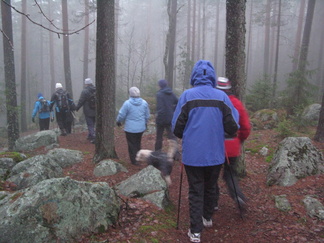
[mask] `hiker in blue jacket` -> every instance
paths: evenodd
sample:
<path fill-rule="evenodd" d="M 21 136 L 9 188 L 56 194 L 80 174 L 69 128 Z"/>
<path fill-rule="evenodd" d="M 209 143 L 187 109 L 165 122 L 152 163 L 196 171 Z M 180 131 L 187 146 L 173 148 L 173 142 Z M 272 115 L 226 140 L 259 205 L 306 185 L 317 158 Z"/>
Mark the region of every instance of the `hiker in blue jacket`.
<path fill-rule="evenodd" d="M 147 127 L 147 123 L 150 117 L 150 112 L 148 103 L 140 97 L 140 90 L 136 87 L 131 87 L 129 90 L 129 99 L 124 102 L 118 114 L 116 121 L 117 126 L 121 126 L 124 122 L 124 129 L 128 145 L 129 156 L 132 164 L 135 165 L 137 164 L 136 157 L 137 152 L 141 149 L 141 142 L 142 136 Z"/>
<path fill-rule="evenodd" d="M 49 130 L 50 118 L 52 122 L 54 119 L 54 113 L 52 112 L 50 112 L 50 101 L 46 100 L 43 96 L 42 93 L 38 93 L 37 98 L 38 96 L 38 100 L 35 102 L 34 107 L 32 114 L 32 122 L 35 122 L 35 118 L 38 113 L 39 123 L 39 127 L 40 131 L 47 130 Z"/>
<path fill-rule="evenodd" d="M 185 169 L 189 186 L 189 199 L 190 227 L 188 234 L 191 242 L 200 242 L 200 238 L 203 227 L 212 227 L 212 218 L 214 210 L 214 204 L 216 200 L 216 187 L 221 167 L 225 160 L 225 151 L 224 144 L 225 134 L 234 135 L 237 131 L 239 127 L 238 122 L 238 113 L 225 93 L 219 90 L 215 89 L 216 81 L 216 74 L 211 62 L 204 60 L 200 60 L 195 65 L 192 71 L 190 83 L 193 87 L 185 91 L 180 97 L 172 119 L 172 128 L 173 132 L 177 137 L 182 139 L 182 159 Z"/>

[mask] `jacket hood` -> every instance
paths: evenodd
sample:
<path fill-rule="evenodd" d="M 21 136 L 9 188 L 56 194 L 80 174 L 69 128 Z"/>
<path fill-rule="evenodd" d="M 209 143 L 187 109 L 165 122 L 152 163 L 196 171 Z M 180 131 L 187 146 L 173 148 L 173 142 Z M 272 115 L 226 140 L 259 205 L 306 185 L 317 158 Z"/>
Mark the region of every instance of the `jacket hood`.
<path fill-rule="evenodd" d="M 172 93 L 172 89 L 170 87 L 166 87 L 161 89 L 160 88 L 160 92 L 164 93 L 168 95 L 171 95 Z"/>
<path fill-rule="evenodd" d="M 138 106 L 142 104 L 143 100 L 142 98 L 138 97 L 131 97 L 130 96 L 129 101 L 132 105 Z"/>
<path fill-rule="evenodd" d="M 211 62 L 204 60 L 199 60 L 195 65 L 192 71 L 190 83 L 192 86 L 203 85 L 210 85 L 213 87 L 217 86 L 216 85 L 216 72 Z"/>
<path fill-rule="evenodd" d="M 45 98 L 43 96 L 39 96 L 38 100 L 41 100 Z"/>

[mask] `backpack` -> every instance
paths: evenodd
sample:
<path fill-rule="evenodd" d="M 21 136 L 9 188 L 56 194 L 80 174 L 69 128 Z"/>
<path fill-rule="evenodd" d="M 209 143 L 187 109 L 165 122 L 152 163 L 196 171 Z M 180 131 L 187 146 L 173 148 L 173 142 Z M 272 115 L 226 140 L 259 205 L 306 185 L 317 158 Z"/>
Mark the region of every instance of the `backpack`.
<path fill-rule="evenodd" d="M 41 105 L 40 109 L 39 110 L 40 113 L 46 112 L 50 112 L 50 109 L 49 102 L 45 99 L 44 98 L 40 100 L 39 101 Z"/>
<path fill-rule="evenodd" d="M 58 98 L 57 106 L 58 106 L 60 110 L 63 109 L 67 109 L 69 108 L 69 104 L 67 94 L 64 90 L 64 92 L 60 92 L 60 93 L 58 92 L 56 93 Z"/>
<path fill-rule="evenodd" d="M 88 99 L 88 103 L 90 108 L 94 110 L 96 107 L 96 93 L 94 90 Z"/>

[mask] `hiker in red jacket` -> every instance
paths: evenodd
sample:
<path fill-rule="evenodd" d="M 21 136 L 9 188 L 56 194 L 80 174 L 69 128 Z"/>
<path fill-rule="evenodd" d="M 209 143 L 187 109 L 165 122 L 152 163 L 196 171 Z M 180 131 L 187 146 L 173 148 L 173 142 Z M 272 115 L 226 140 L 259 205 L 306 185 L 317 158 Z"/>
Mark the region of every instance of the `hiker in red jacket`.
<path fill-rule="evenodd" d="M 216 88 L 224 91 L 229 97 L 233 105 L 239 113 L 239 123 L 240 127 L 238 131 L 237 136 L 230 138 L 225 138 L 225 149 L 226 153 L 225 158 L 223 179 L 225 180 L 229 193 L 232 199 L 236 202 L 238 202 L 240 207 L 243 208 L 246 206 L 246 202 L 247 200 L 240 188 L 238 183 L 237 174 L 236 170 L 237 166 L 238 159 L 241 153 L 241 144 L 246 140 L 250 133 L 251 127 L 248 113 L 241 101 L 231 92 L 231 84 L 228 79 L 223 77 L 218 77 L 217 84 Z M 218 205 L 219 191 L 218 189 L 217 194 L 218 194 L 217 201 L 215 206 L 215 210 L 218 210 Z"/>

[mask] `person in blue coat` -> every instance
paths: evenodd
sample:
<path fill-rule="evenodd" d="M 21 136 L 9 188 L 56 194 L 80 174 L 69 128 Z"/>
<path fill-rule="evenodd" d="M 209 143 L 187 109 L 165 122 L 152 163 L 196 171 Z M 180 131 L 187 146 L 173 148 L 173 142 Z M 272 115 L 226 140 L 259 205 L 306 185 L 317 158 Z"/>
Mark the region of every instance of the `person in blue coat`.
<path fill-rule="evenodd" d="M 124 129 L 128 145 L 128 150 L 130 159 L 132 164 L 137 165 L 136 156 L 137 152 L 141 149 L 141 142 L 142 136 L 147 126 L 148 121 L 150 117 L 150 111 L 148 103 L 140 97 L 140 90 L 136 87 L 131 87 L 129 90 L 129 99 L 124 102 L 117 116 L 116 121 L 117 126 L 121 126 L 124 122 Z"/>
<path fill-rule="evenodd" d="M 173 116 L 172 123 L 172 131 L 177 137 L 182 139 L 182 162 L 184 165 L 189 186 L 189 201 L 190 227 L 188 234 L 191 242 L 200 242 L 200 238 L 203 227 L 212 227 L 212 218 L 217 195 L 216 190 L 217 183 L 220 171 L 225 159 L 225 155 L 224 140 L 226 135 L 231 136 L 235 135 L 239 127 L 238 122 L 238 113 L 225 93 L 215 88 L 216 84 L 216 73 L 211 63 L 205 60 L 200 60 L 195 65 L 192 71 L 190 83 L 193 87 L 183 92 L 180 97 Z"/>
<path fill-rule="evenodd" d="M 34 107 L 32 114 L 32 122 L 35 122 L 35 118 L 38 113 L 39 121 L 39 127 L 40 131 L 47 130 L 49 130 L 50 118 L 53 122 L 54 118 L 54 116 L 53 112 L 50 112 L 50 101 L 46 100 L 43 96 L 42 93 L 38 93 L 37 98 L 38 96 L 38 100 L 35 102 Z"/>

